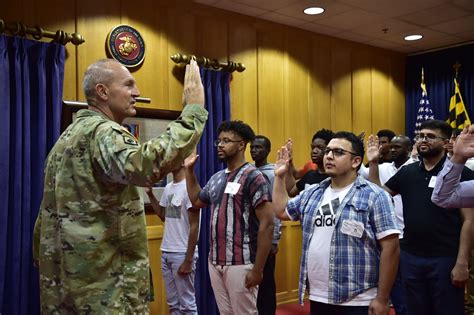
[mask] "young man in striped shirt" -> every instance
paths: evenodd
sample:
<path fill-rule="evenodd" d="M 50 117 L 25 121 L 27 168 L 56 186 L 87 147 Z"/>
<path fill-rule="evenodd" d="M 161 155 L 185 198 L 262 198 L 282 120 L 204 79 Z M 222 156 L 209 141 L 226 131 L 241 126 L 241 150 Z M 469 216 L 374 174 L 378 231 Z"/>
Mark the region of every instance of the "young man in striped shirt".
<path fill-rule="evenodd" d="M 251 127 L 240 121 L 225 121 L 217 129 L 218 139 L 215 143 L 217 150 L 218 158 L 227 163 L 227 168 L 213 175 L 201 191 L 193 169 L 198 156 L 193 155 L 187 159 L 185 163 L 188 194 L 194 207 L 204 208 L 209 204 L 212 212 L 211 219 L 209 265 L 210 277 L 220 314 L 258 314 L 256 305 L 258 289 L 258 285 L 262 280 L 264 266 L 271 246 L 274 226 L 273 221 L 274 217 L 271 202 L 271 195 L 270 186 L 262 173 L 253 165 L 245 161 L 245 150 L 248 144 L 255 136 Z"/>

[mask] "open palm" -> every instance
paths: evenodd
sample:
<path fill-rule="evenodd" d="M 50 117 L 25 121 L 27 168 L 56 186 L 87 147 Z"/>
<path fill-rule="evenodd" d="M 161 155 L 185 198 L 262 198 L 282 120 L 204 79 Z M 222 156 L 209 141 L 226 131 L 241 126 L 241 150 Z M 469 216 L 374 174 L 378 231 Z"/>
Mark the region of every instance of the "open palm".
<path fill-rule="evenodd" d="M 462 157 L 466 159 L 473 157 L 474 157 L 474 125 L 469 126 L 471 127 L 466 127 L 457 138 L 454 144 L 453 149 L 454 154 L 455 154 Z"/>
<path fill-rule="evenodd" d="M 284 177 L 288 171 L 289 167 L 289 151 L 286 145 L 282 146 L 280 150 L 278 150 L 277 156 L 277 160 L 275 163 L 275 175 L 280 177 Z"/>
<path fill-rule="evenodd" d="M 373 135 L 370 135 L 367 142 L 367 157 L 369 162 L 377 161 L 379 160 L 380 152 L 380 147 L 378 139 L 378 137 Z"/>
<path fill-rule="evenodd" d="M 184 161 L 184 167 L 187 169 L 194 168 L 194 166 L 196 162 L 198 157 L 200 156 L 195 153 L 196 152 L 192 152 Z"/>

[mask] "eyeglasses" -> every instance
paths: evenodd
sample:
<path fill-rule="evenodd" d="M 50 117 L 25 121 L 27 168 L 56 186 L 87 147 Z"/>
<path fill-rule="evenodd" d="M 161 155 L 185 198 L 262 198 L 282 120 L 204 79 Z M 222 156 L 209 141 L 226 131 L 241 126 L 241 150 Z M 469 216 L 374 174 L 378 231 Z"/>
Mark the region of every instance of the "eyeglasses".
<path fill-rule="evenodd" d="M 445 138 L 437 136 L 433 134 L 425 134 L 421 133 L 416 136 L 415 136 L 414 140 L 418 142 L 418 141 L 422 141 L 426 139 L 426 141 L 433 142 L 437 140 L 438 139 L 442 140 L 446 140 Z"/>
<path fill-rule="evenodd" d="M 342 156 L 346 153 L 356 156 L 358 156 L 357 154 L 350 151 L 345 150 L 340 148 L 330 148 L 326 147 L 326 148 L 324 151 L 324 155 L 328 155 L 331 151 L 332 152 L 334 157 L 338 157 Z"/>
<path fill-rule="evenodd" d="M 220 145 L 224 146 L 228 144 L 229 143 L 235 143 L 243 141 L 244 140 L 232 140 L 225 138 L 221 140 L 215 140 L 214 142 L 214 146 L 217 147 Z"/>

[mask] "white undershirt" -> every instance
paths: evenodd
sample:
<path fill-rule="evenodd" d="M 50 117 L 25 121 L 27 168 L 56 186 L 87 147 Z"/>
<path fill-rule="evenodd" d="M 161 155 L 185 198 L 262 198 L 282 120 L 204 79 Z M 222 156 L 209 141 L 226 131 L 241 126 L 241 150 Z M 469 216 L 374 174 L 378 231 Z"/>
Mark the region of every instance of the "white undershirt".
<path fill-rule="evenodd" d="M 315 227 L 312 238 L 310 242 L 308 254 L 308 261 L 309 299 L 314 301 L 328 304 L 328 294 L 330 246 L 332 235 L 334 231 L 334 222 L 338 208 L 349 191 L 353 184 L 340 189 L 332 189 L 330 186 L 325 190 L 321 204 L 317 211 L 316 218 Z M 377 288 L 373 288 L 356 296 L 349 301 L 337 305 L 350 306 L 368 306 L 372 299 L 376 298 Z"/>

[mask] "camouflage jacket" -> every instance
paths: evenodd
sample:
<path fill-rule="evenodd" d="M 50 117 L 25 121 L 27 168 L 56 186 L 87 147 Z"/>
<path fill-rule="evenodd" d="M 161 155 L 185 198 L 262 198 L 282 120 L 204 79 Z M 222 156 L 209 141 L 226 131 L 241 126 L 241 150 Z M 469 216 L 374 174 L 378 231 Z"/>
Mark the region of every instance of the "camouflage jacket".
<path fill-rule="evenodd" d="M 39 263 L 42 313 L 79 314 L 148 314 L 149 280 L 149 263 L 144 206 L 137 187 L 156 181 L 181 163 L 184 158 L 191 152 L 200 138 L 207 118 L 207 111 L 198 105 L 188 105 L 177 120 L 170 123 L 165 134 L 141 144 L 119 124 L 94 111 L 84 110 L 79 111 L 75 120 L 60 137 L 49 154 L 46 163 L 43 199 L 35 226 L 34 235 L 33 254 Z"/>

